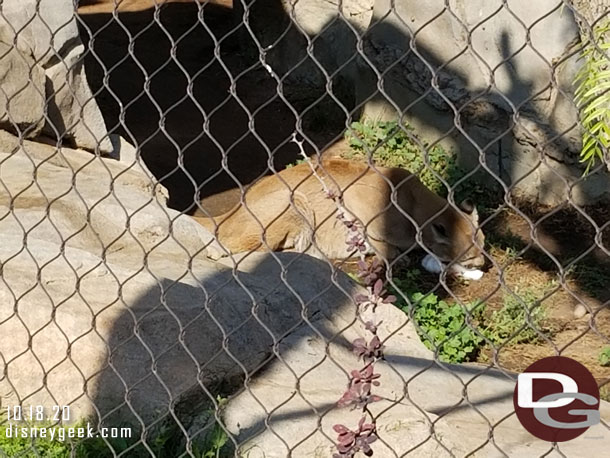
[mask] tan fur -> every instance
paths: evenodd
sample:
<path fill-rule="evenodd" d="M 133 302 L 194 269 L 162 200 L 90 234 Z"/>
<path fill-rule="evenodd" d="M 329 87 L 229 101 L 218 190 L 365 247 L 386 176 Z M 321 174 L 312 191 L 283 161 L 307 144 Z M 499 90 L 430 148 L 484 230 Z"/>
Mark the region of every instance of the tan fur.
<path fill-rule="evenodd" d="M 345 242 L 347 234 L 346 226 L 336 218 L 337 206 L 333 200 L 326 198 L 320 178 L 334 191 L 342 191 L 343 204 L 347 212 L 362 222 L 371 251 L 390 260 L 416 245 L 416 229 L 405 213 L 422 228 L 424 245 L 445 263 L 456 259 L 468 267 L 482 266 L 484 259 L 479 249 L 473 243 L 473 239 L 482 247 L 484 238 L 481 231 L 472 230 L 478 225 L 476 210 L 470 214 L 455 209 L 444 199 L 430 191 L 414 176 L 404 169 L 377 167 L 373 169 L 362 163 L 332 158 L 316 166 L 317 178 L 308 163 L 301 164 L 260 180 L 245 192 L 244 202 L 225 214 L 212 218 L 203 217 L 200 210 L 193 217 L 214 234 L 224 247 L 232 253 L 254 250 L 270 250 L 295 249 L 301 252 L 309 251 L 316 255 L 322 254 L 331 259 L 343 258 L 350 255 Z M 392 197 L 392 187 L 397 191 Z"/>

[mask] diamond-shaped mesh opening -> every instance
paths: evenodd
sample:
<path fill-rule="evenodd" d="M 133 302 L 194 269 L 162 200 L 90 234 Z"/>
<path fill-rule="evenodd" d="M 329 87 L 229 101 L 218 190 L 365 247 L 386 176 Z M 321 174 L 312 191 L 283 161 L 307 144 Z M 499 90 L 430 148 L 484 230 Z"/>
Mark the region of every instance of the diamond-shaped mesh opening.
<path fill-rule="evenodd" d="M 607 1 L 429 1 L 353 0 L 338 2 L 312 0 L 6 0 L 0 3 L 0 226 L 0 456 L 278 456 L 600 456 L 609 443 L 610 356 L 610 190 L 608 148 L 610 141 L 610 18 Z M 600 422 L 570 442 L 537 439 L 520 424 L 512 399 L 518 372 L 548 356 L 565 356 L 580 362 L 592 375 L 601 395 Z"/>

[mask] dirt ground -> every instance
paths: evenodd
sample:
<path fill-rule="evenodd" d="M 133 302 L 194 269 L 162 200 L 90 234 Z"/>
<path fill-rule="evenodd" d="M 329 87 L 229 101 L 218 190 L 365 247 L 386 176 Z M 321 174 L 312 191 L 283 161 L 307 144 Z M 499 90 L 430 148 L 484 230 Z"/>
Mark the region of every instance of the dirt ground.
<path fill-rule="evenodd" d="M 610 258 L 608 254 L 610 242 L 610 209 L 604 207 L 583 209 L 589 217 L 601 227 L 605 224 L 605 230 L 601 230 L 599 239 L 606 251 L 595 244 L 596 230 L 586 217 L 572 208 L 533 210 L 524 205 L 520 209 L 535 225 L 533 232 L 527 220 L 513 211 L 505 211 L 489 225 L 490 253 L 497 264 L 485 276 L 483 280 L 458 289 L 460 298 L 467 299 L 488 297 L 487 304 L 492 307 L 500 304 L 503 288 L 497 290 L 500 277 L 513 292 L 528 290 L 535 292 L 539 298 L 545 297 L 541 304 L 547 313 L 542 323 L 550 333 L 549 338 L 536 343 L 513 345 L 502 349 L 498 354 L 498 363 L 504 367 L 518 371 L 524 369 L 535 360 L 561 352 L 565 356 L 571 357 L 585 364 L 601 383 L 610 383 L 610 367 L 602 367 L 597 360 L 601 351 L 610 345 Z M 564 275 L 560 275 L 559 265 L 563 267 Z"/>
<path fill-rule="evenodd" d="M 513 293 L 522 298 L 527 294 L 535 297 L 545 312 L 540 324 L 544 336 L 532 343 L 504 344 L 495 352 L 487 346 L 478 356 L 477 362 L 486 365 L 494 364 L 507 370 L 519 372 L 538 359 L 559 354 L 574 358 L 586 366 L 595 376 L 606 399 L 610 400 L 610 367 L 602 367 L 598 360 L 601 351 L 610 346 L 610 256 L 595 244 L 595 229 L 585 217 L 573 209 L 549 209 L 532 211 L 527 204 L 518 209 L 537 227 L 535 241 L 531 237 L 530 226 L 526 219 L 512 210 L 504 210 L 482 226 L 486 236 L 486 251 L 490 259 L 483 277 L 478 281 L 467 281 L 447 277 L 447 288 L 440 283 L 438 275 L 425 272 L 419 265 L 425 253 L 416 251 L 409 255 L 409 266 L 400 268 L 394 274 L 400 279 L 408 271 L 414 269 L 419 271 L 416 282 L 416 290 L 425 294 L 432 293 L 450 303 L 458 299 L 464 304 L 480 301 L 486 304 L 486 313 L 490 314 L 502 307 L 505 296 Z M 607 252 L 610 238 L 610 209 L 601 207 L 582 209 L 601 226 L 607 224 L 600 237 Z M 357 270 L 356 261 L 342 264 L 343 269 L 354 274 Z M 559 273 L 559 265 L 563 266 L 563 278 Z M 489 214 L 483 214 L 480 221 L 485 221 Z"/>
<path fill-rule="evenodd" d="M 520 209 L 536 228 L 533 240 L 529 222 L 513 210 L 505 210 L 482 226 L 487 238 L 487 251 L 491 259 L 487 272 L 480 281 L 449 280 L 448 286 L 452 293 L 464 303 L 480 300 L 486 302 L 488 311 L 498 310 L 502 306 L 504 296 L 512 292 L 521 297 L 527 292 L 540 300 L 545 312 L 541 325 L 546 336 L 533 343 L 506 344 L 495 353 L 489 348 L 480 354 L 478 361 L 487 364 L 493 361 L 503 368 L 520 372 L 535 360 L 558 353 L 576 359 L 589 368 L 600 384 L 610 393 L 610 367 L 602 367 L 598 360 L 600 352 L 610 345 L 610 257 L 607 253 L 610 236 L 610 208 L 586 208 L 586 213 L 601 226 L 605 223 L 606 227 L 601 233 L 606 252 L 594 244 L 596 231 L 588 219 L 572 208 L 533 210 L 524 205 Z M 450 294 L 439 284 L 437 275 L 422 274 L 420 287 L 423 292 L 432 291 L 440 297 L 448 298 Z M 560 273 L 559 265 L 563 266 L 563 277 Z"/>
<path fill-rule="evenodd" d="M 118 21 L 113 16 L 113 0 L 80 0 L 81 37 L 88 48 L 86 57 L 87 75 L 110 132 L 118 133 L 142 148 L 143 156 L 150 169 L 170 191 L 170 205 L 181 210 L 189 210 L 197 191 L 203 196 L 206 210 L 215 215 L 229 209 L 239 198 L 239 188 L 270 172 L 269 165 L 280 169 L 297 158 L 297 148 L 290 140 L 299 112 L 311 102 L 304 97 L 292 106 L 277 96 L 277 83 L 258 62 L 255 50 L 244 47 L 231 8 L 231 0 L 202 1 L 200 8 L 191 0 L 167 2 L 155 15 L 154 0 L 124 0 L 119 2 Z M 497 363 L 506 369 L 519 371 L 535 360 L 559 352 L 583 362 L 602 384 L 610 381 L 610 368 L 600 366 L 597 359 L 601 350 L 610 344 L 610 241 L 610 210 L 603 208 L 586 210 L 599 225 L 607 224 L 599 239 L 606 245 L 606 252 L 594 245 L 595 231 L 590 221 L 574 209 L 533 209 L 523 206 L 518 209 L 537 224 L 535 230 L 514 210 L 501 210 L 483 225 L 494 264 L 480 282 L 451 282 L 451 289 L 462 301 L 484 299 L 490 308 L 499 307 L 507 287 L 516 292 L 527 289 L 547 298 L 542 302 L 548 314 L 544 324 L 551 331 L 546 341 L 502 347 L 495 357 Z M 336 125 L 325 124 L 323 131 L 308 130 L 310 139 L 320 150 L 340 136 L 345 119 L 337 119 Z M 437 277 L 423 275 L 423 284 L 442 296 L 448 296 L 437 283 Z M 576 258 L 577 263 L 561 276 L 558 265 L 566 266 Z M 486 351 L 479 359 L 485 363 L 495 356 Z M 307 130 L 309 112 L 303 121 Z M 198 19 L 198 15 L 204 18 L 206 27 Z"/>

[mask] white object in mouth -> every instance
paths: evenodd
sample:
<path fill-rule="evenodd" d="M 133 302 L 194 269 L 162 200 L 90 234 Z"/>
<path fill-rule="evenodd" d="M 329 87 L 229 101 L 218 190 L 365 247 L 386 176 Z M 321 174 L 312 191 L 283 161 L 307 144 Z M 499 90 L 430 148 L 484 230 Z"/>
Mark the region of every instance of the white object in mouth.
<path fill-rule="evenodd" d="M 439 273 L 443 270 L 444 266 L 437 258 L 430 254 L 428 254 L 422 259 L 421 264 L 423 268 L 427 271 L 431 273 Z"/>
<path fill-rule="evenodd" d="M 465 279 L 474 280 L 480 280 L 483 275 L 483 271 L 476 269 L 469 269 L 459 264 L 453 264 L 450 271 Z M 443 269 L 446 266 L 437 259 L 437 258 L 430 254 L 427 254 L 422 260 L 421 264 L 423 268 L 429 272 L 434 273 L 440 273 Z"/>

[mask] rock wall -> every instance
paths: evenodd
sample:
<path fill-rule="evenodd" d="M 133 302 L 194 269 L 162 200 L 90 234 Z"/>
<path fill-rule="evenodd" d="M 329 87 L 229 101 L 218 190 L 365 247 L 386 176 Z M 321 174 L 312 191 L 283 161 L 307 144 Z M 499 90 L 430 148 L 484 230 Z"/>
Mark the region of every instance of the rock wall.
<path fill-rule="evenodd" d="M 572 81 L 578 68 L 579 29 L 571 10 L 551 0 L 533 2 L 514 0 L 508 9 L 501 0 L 450 1 L 447 6 L 444 0 L 419 1 L 363 0 L 344 3 L 342 11 L 336 3 L 308 0 L 291 4 L 270 0 L 256 0 L 249 9 L 254 35 L 266 50 L 269 66 L 281 76 L 288 75 L 306 84 L 319 87 L 326 86 L 326 78 L 317 65 L 323 67 L 329 75 L 340 76 L 352 97 L 340 97 L 354 118 L 395 119 L 402 115 L 428 143 L 439 142 L 456 152 L 461 166 L 467 170 L 477 169 L 479 178 L 490 183 L 512 186 L 512 193 L 540 203 L 555 205 L 569 198 L 578 205 L 610 200 L 610 173 L 599 172 L 584 179 L 578 154 L 581 146 L 581 133 L 573 97 Z M 307 40 L 311 40 L 310 54 L 306 52 Z M 289 39 L 291 32 L 299 39 Z"/>
<path fill-rule="evenodd" d="M 354 82 L 359 70 L 355 59 L 357 36 L 365 30 L 372 14 L 372 0 L 348 0 L 341 2 L 341 8 L 337 3 L 314 0 L 302 0 L 295 2 L 284 0 L 257 0 L 244 7 L 241 1 L 234 1 L 235 25 L 248 23 L 249 31 L 243 26 L 241 41 L 244 49 L 249 49 L 266 64 L 267 69 L 282 79 L 282 90 L 298 110 L 306 107 L 316 98 L 324 96 L 327 86 L 331 86 L 335 97 L 345 106 L 354 106 Z M 335 117 L 343 115 L 343 109 L 335 106 L 330 107 L 320 104 L 321 117 Z"/>
<path fill-rule="evenodd" d="M 368 64 L 360 66 L 367 77 L 356 80 L 359 101 L 371 100 L 366 103 L 363 116 L 375 119 L 395 118 L 404 110 L 405 117 L 429 142 L 438 140 L 457 151 L 461 165 L 470 170 L 483 161 L 491 173 L 483 173 L 493 182 L 492 173 L 506 184 L 514 186 L 514 193 L 544 204 L 559 204 L 569 197 L 579 205 L 610 199 L 610 175 L 602 172 L 583 180 L 583 168 L 579 162 L 581 139 L 577 110 L 573 101 L 573 80 L 578 67 L 579 29 L 570 10 L 550 1 L 511 1 L 510 10 L 502 7 L 502 1 L 449 2 L 450 11 L 442 0 L 435 0 L 423 3 L 407 0 L 393 4 L 388 0 L 376 0 L 372 25 L 365 39 L 366 54 L 382 77 L 378 88 L 376 76 Z"/>
<path fill-rule="evenodd" d="M 27 138 L 33 138 L 43 133 L 55 139 L 66 137 L 78 147 L 108 153 L 112 151 L 112 146 L 100 111 L 86 80 L 83 57 L 84 47 L 80 40 L 73 2 L 69 0 L 5 0 L 0 5 L 0 82 L 2 86 L 0 93 L 0 128 L 20 133 Z"/>
<path fill-rule="evenodd" d="M 242 30 L 242 40 L 245 46 L 254 46 L 263 50 L 263 56 L 274 72 L 281 76 L 288 76 L 306 83 L 317 85 L 325 82 L 323 73 L 311 57 L 315 57 L 327 73 L 331 73 L 349 60 L 356 50 L 356 37 L 358 33 L 364 31 L 372 15 L 372 0 L 348 0 L 341 2 L 341 7 L 337 3 L 314 0 L 302 0 L 295 2 L 284 0 L 258 0 L 247 3 L 246 9 L 241 0 L 235 0 L 234 7 L 236 24 L 247 24 L 251 31 Z M 311 39 L 311 51 L 307 52 L 308 38 Z"/>

